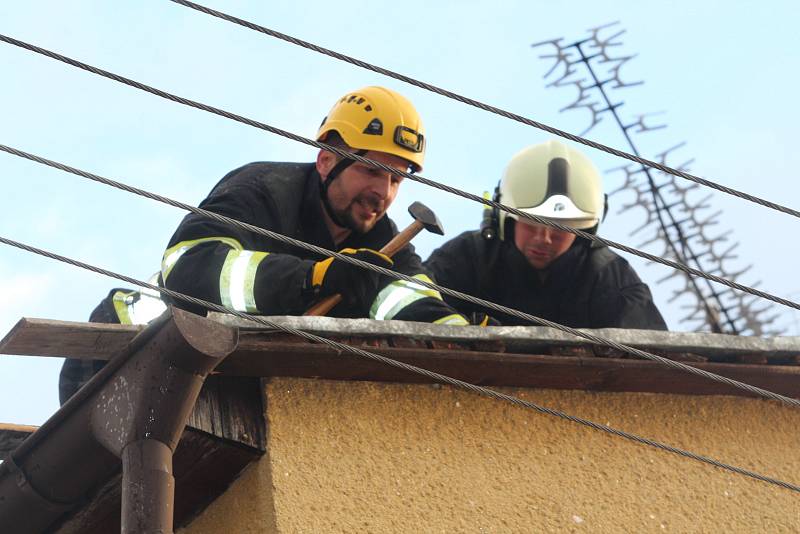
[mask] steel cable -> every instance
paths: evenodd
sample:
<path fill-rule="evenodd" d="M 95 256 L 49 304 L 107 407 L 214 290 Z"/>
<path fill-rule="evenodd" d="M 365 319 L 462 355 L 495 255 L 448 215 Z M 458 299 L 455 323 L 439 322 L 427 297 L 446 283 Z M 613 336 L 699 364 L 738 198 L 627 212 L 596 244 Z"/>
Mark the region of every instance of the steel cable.
<path fill-rule="evenodd" d="M 653 161 L 608 146 L 513 113 L 387 69 L 285 34 L 210 8 L 187 0 L 170 0 L 170 1 L 198 11 L 310 50 L 404 82 L 482 110 L 501 116 L 613 155 L 699 184 L 789 215 L 800 218 L 800 211 L 749 194 Z"/>
<path fill-rule="evenodd" d="M 297 336 L 313 342 L 323 344 L 342 352 L 346 352 L 426 377 L 432 380 L 450 385 L 483 396 L 512 403 L 517 406 L 530 409 L 645 445 L 720 468 L 738 474 L 800 493 L 800 486 L 715 460 L 711 458 L 675 447 L 578 417 L 487 388 L 469 383 L 332 340 L 248 314 L 151 284 L 73 259 L 28 245 L 0 236 L 0 243 L 39 255 L 158 292 L 164 295 L 208 309 L 228 314 Z"/>
<path fill-rule="evenodd" d="M 557 323 L 476 297 L 366 262 L 268 230 L 212 212 L 79 169 L 0 144 L 0 150 L 51 167 L 109 186 L 191 212 L 237 228 L 256 233 L 275 240 L 325 256 L 332 256 L 354 265 L 377 272 L 386 276 L 428 288 L 482 307 L 507 314 L 532 323 L 550 327 L 597 344 L 606 346 L 638 357 L 656 362 L 671 368 L 687 372 L 743 390 L 754 395 L 778 401 L 791 406 L 800 407 L 800 400 L 792 398 L 700 369 L 660 356 L 597 336 L 593 334 Z"/>
<path fill-rule="evenodd" d="M 457 195 L 547 226 L 571 233 L 581 237 L 678 270 L 692 276 L 698 276 L 788 307 L 800 310 L 799 303 L 711 274 L 675 261 L 660 257 L 596 235 L 565 226 L 552 220 L 548 220 L 459 189 L 407 172 L 399 170 L 384 164 L 324 143 L 318 142 L 261 122 L 185 98 L 170 93 L 81 62 L 37 46 L 0 34 L 0 40 L 43 55 L 98 75 L 130 86 L 177 103 L 205 111 L 285 137 L 298 142 L 333 152 L 342 157 L 346 157 L 449 193 Z"/>

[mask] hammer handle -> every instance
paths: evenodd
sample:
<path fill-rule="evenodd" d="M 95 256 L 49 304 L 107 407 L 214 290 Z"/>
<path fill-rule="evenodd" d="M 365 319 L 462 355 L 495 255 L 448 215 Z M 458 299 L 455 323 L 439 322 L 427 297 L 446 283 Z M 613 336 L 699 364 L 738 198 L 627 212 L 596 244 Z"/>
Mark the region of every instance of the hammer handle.
<path fill-rule="evenodd" d="M 379 252 L 391 258 L 395 254 L 409 243 L 425 226 L 418 221 L 414 221 L 402 231 L 393 237 Z M 304 314 L 304 316 L 321 316 L 325 315 L 334 307 L 341 302 L 343 298 L 341 294 L 335 294 L 329 296 L 310 307 Z"/>
<path fill-rule="evenodd" d="M 425 226 L 420 222 L 415 220 L 407 227 L 392 238 L 379 252 L 391 258 L 400 250 L 406 246 Z"/>

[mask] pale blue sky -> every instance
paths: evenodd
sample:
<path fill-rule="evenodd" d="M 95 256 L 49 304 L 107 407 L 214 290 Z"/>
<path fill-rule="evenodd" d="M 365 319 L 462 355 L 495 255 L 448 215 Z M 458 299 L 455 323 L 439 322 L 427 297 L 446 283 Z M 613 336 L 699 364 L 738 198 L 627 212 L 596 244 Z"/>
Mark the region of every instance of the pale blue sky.
<path fill-rule="evenodd" d="M 679 154 L 696 158 L 693 173 L 797 208 L 799 158 L 794 135 L 800 116 L 796 97 L 799 8 L 794 2 L 677 1 L 673 2 L 485 2 L 375 2 L 348 5 L 337 2 L 207 1 L 207 5 L 578 134 L 587 122 L 580 113 L 557 113 L 571 98 L 568 90 L 545 89 L 542 77 L 549 67 L 529 45 L 552 37 L 582 38 L 587 28 L 617 20 L 626 31 L 624 51 L 640 54 L 623 71 L 627 79 L 647 82 L 617 95 L 627 101 L 622 114 L 660 111 L 668 127 L 642 142 L 645 157 L 682 140 L 688 143 Z M 545 133 L 164 1 L 33 1 L 0 4 L 0 32 L 167 90 L 310 137 L 336 97 L 363 85 L 383 84 L 409 96 L 424 117 L 429 145 L 424 176 L 477 193 L 494 186 L 507 160 L 522 147 L 548 139 Z M 314 150 L 253 128 L 174 104 L 6 44 L 1 44 L 0 142 L 187 202 L 198 203 L 222 174 L 253 160 L 311 160 Z M 5 199 L 0 234 L 143 279 L 158 268 L 161 253 L 183 212 L 0 153 Z M 0 333 L 6 333 L 21 316 L 83 321 L 116 281 L 6 247 L 0 249 Z M 740 263 L 756 265 L 743 280 L 785 297 L 800 298 L 794 243 L 800 221 L 714 193 L 711 203 L 723 211 L 719 228 L 731 228 L 740 244 Z M 57 377 L 61 360 L 0 356 L 0 421 L 39 424 L 57 408 Z M 419 197 L 438 212 L 449 237 L 479 224 L 481 206 L 406 181 L 391 212 L 400 225 L 406 222 L 406 206 Z M 638 271 L 650 284 L 672 328 L 679 329 L 680 307 L 668 303 L 668 289 L 653 284 L 669 272 L 663 266 L 641 266 Z M 600 234 L 636 246 L 627 231 L 639 223 L 639 216 L 616 215 L 613 208 Z M 588 137 L 627 150 L 617 130 L 598 128 Z M 788 332 L 799 333 L 796 313 L 776 307 Z M 621 164 L 608 156 L 585 149 L 602 170 Z M 416 242 L 424 257 L 442 240 L 424 236 Z M 614 188 L 617 175 L 607 175 L 607 189 Z"/>

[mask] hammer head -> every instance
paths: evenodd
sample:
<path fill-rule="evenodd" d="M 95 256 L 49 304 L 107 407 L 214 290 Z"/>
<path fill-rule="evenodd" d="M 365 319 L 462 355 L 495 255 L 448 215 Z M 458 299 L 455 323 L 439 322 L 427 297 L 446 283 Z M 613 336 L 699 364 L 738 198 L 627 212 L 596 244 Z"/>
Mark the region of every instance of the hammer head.
<path fill-rule="evenodd" d="M 423 224 L 423 225 L 426 230 L 439 235 L 444 235 L 442 225 L 435 213 L 425 205 L 420 202 L 415 201 L 409 206 L 408 210 L 413 219 Z"/>

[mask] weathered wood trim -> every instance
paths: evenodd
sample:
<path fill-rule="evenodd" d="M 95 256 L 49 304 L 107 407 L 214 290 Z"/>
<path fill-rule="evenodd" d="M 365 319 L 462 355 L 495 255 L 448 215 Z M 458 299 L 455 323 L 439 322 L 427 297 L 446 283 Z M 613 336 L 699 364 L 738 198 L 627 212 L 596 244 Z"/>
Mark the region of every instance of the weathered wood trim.
<path fill-rule="evenodd" d="M 411 349 L 392 347 L 369 347 L 372 352 L 478 385 L 609 391 L 651 392 L 697 395 L 746 395 L 742 390 L 649 361 L 625 359 L 477 352 L 441 349 Z M 360 380 L 422 383 L 429 381 L 423 376 L 347 353 L 342 353 L 322 345 L 266 341 L 253 334 L 241 333 L 239 347 L 217 368 L 220 372 L 233 375 L 306 377 L 340 380 Z M 800 367 L 790 366 L 687 362 L 692 366 L 792 397 L 800 397 Z"/>
<path fill-rule="evenodd" d="M 600 357 L 619 356 L 614 350 L 604 346 L 594 346 L 584 340 L 551 328 L 537 327 L 505 327 L 471 328 L 398 321 L 376 321 L 365 319 L 341 319 L 325 317 L 302 317 L 281 316 L 267 318 L 277 323 L 336 339 L 353 338 L 387 340 L 411 340 L 422 343 L 441 342 L 469 345 L 475 350 L 502 344 L 508 352 L 538 354 L 547 353 L 549 347 L 587 348 Z M 800 364 L 800 337 L 786 337 L 764 338 L 718 334 L 612 329 L 598 329 L 590 332 L 616 342 L 662 354 L 683 354 L 687 360 L 732 361 L 755 363 L 766 359 L 768 363 L 787 364 Z M 144 327 L 136 325 L 117 325 L 24 318 L 0 342 L 0 354 L 52 356 L 92 359 L 107 359 L 107 353 L 124 346 Z M 214 320 L 266 336 L 286 334 L 261 327 L 255 328 L 254 323 L 230 316 L 210 314 Z"/>
<path fill-rule="evenodd" d="M 263 388 L 259 377 L 213 375 L 207 378 L 187 423 L 189 427 L 232 442 L 251 447 L 262 452 L 266 450 L 266 425 Z"/>
<path fill-rule="evenodd" d="M 9 423 L 0 423 L 0 460 L 6 456 L 31 434 L 36 431 L 38 427 L 34 426 L 13 424 Z"/>
<path fill-rule="evenodd" d="M 535 326 L 511 326 L 480 328 L 473 328 L 404 321 L 378 321 L 367 319 L 343 319 L 327 317 L 277 316 L 266 318 L 281 325 L 311 332 L 327 337 L 348 336 L 371 337 L 409 337 L 421 340 L 435 339 L 469 343 L 477 341 L 502 341 L 509 351 L 521 353 L 537 353 L 547 346 L 579 346 L 592 345 L 585 340 L 552 328 Z M 607 328 L 603 329 L 585 330 L 596 335 L 628 346 L 673 352 L 695 353 L 707 356 L 765 353 L 770 356 L 785 356 L 800 355 L 800 337 L 779 337 L 767 338 L 695 332 L 676 332 Z M 235 316 L 210 312 L 209 318 L 245 330 L 268 332 L 266 328 Z"/>
<path fill-rule="evenodd" d="M 124 349 L 135 336 L 144 329 L 145 325 L 128 325 L 97 323 L 87 323 L 28 318 L 22 318 L 17 323 L 0 342 L 0 354 L 28 355 L 62 357 L 75 357 L 89 359 L 108 359 L 112 355 Z"/>

